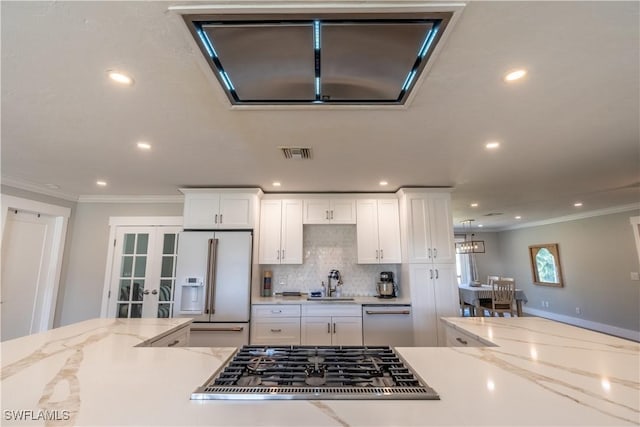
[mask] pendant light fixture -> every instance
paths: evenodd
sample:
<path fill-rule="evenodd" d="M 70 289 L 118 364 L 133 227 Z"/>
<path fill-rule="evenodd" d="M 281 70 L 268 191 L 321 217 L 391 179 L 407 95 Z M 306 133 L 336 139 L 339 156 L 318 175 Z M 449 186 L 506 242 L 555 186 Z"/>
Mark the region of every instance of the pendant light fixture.
<path fill-rule="evenodd" d="M 456 254 L 485 253 L 485 244 L 483 240 L 474 240 L 474 235 L 471 231 L 471 225 L 474 219 L 467 219 L 462 222 L 464 234 L 464 241 L 455 243 Z M 468 239 L 468 234 L 470 234 L 470 239 Z"/>

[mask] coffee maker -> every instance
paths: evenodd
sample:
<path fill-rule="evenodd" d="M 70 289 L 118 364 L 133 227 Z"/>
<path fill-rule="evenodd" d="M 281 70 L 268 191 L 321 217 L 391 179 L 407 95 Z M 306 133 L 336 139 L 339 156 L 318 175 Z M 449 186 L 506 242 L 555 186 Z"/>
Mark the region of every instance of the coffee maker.
<path fill-rule="evenodd" d="M 377 284 L 377 298 L 393 298 L 397 297 L 397 286 L 394 280 L 394 276 L 393 272 L 387 271 L 380 273 L 380 278 Z"/>

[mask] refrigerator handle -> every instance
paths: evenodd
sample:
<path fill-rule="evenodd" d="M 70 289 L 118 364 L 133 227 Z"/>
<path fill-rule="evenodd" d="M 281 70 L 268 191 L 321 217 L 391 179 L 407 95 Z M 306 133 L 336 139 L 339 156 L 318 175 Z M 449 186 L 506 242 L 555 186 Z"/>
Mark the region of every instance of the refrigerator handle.
<path fill-rule="evenodd" d="M 206 282 L 206 288 L 205 311 L 206 314 L 215 314 L 215 298 L 216 276 L 217 254 L 217 249 L 218 239 L 213 238 L 208 241 L 207 273 Z"/>

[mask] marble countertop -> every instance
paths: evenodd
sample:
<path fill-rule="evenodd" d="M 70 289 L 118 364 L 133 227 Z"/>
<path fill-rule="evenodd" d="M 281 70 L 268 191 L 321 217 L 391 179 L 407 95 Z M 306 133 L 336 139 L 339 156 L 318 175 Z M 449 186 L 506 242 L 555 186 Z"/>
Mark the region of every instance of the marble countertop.
<path fill-rule="evenodd" d="M 266 297 L 252 297 L 251 303 L 255 305 L 278 304 L 361 304 L 400 305 L 410 305 L 411 301 L 409 297 L 386 298 L 380 298 L 373 296 L 343 296 L 346 298 L 353 298 L 353 301 L 311 301 L 307 300 L 308 295 L 296 296 L 281 296 Z"/>
<path fill-rule="evenodd" d="M 601 426 L 640 424 L 640 344 L 539 318 L 519 318 L 446 318 L 444 322 L 471 335 L 493 343 L 495 347 L 463 348 L 400 348 L 396 349 L 425 381 L 440 394 L 440 401 L 189 401 L 190 393 L 205 381 L 233 352 L 234 348 L 179 348 L 135 347 L 157 336 L 169 333 L 189 322 L 182 319 L 94 319 L 36 335 L 1 343 L 2 425 L 108 426 L 141 425 L 179 426 L 203 425 L 220 426 L 400 426 L 456 425 Z M 43 414 L 58 415 L 59 421 L 17 421 L 14 416 L 20 411 L 31 411 L 31 419 Z"/>

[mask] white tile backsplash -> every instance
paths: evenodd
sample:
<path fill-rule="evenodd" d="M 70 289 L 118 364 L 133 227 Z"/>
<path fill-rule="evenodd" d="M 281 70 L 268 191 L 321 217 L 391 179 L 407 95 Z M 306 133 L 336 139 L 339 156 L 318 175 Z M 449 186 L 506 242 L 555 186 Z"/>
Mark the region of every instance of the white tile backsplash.
<path fill-rule="evenodd" d="M 399 264 L 383 264 L 379 265 L 357 264 L 356 225 L 304 225 L 303 236 L 303 265 L 262 265 L 262 271 L 271 270 L 273 274 L 273 292 L 294 291 L 308 292 L 321 289 L 321 281 L 327 282 L 329 271 L 335 269 L 340 271 L 343 281 L 342 294 L 350 296 L 376 296 L 376 285 L 381 271 L 392 271 L 398 283 Z"/>

